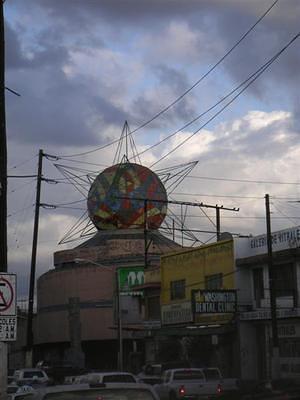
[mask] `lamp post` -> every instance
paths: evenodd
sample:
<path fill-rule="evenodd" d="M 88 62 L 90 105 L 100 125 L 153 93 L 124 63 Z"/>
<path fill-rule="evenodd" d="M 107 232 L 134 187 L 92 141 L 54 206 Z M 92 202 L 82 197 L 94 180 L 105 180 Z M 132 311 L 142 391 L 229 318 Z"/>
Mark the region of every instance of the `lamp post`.
<path fill-rule="evenodd" d="M 117 310 L 116 314 L 117 314 L 118 347 L 118 366 L 120 371 L 123 371 L 123 343 L 122 320 L 122 316 L 120 292 L 120 283 L 118 274 L 118 270 L 116 268 L 115 270 L 109 267 L 103 265 L 92 260 L 81 258 L 75 258 L 74 261 L 76 263 L 88 263 L 93 264 L 100 267 L 113 273 L 115 272 L 116 296 L 116 306 Z"/>

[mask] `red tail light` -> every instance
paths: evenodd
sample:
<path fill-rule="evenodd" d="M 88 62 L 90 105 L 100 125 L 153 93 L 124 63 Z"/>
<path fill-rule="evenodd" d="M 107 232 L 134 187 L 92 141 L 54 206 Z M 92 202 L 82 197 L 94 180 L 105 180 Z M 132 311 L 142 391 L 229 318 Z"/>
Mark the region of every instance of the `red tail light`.
<path fill-rule="evenodd" d="M 217 389 L 217 394 L 221 394 L 223 391 L 221 384 L 218 384 Z"/>
<path fill-rule="evenodd" d="M 181 387 L 180 385 L 179 392 L 179 396 L 185 396 L 185 392 L 186 393 L 184 385 L 182 385 Z"/>

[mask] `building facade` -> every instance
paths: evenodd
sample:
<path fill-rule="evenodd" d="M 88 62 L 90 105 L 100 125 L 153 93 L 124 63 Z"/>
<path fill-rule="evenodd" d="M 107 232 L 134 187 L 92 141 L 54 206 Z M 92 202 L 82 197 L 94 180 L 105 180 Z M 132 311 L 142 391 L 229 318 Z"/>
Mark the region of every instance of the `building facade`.
<path fill-rule="evenodd" d="M 139 332 L 144 319 L 144 310 L 139 299 L 144 294 L 139 290 L 132 289 L 139 284 L 144 284 L 145 248 L 144 231 L 140 229 L 99 231 L 94 237 L 74 249 L 61 251 L 54 254 L 54 267 L 39 278 L 37 288 L 37 301 L 38 305 L 35 334 L 35 341 L 36 359 L 45 359 L 52 362 L 82 365 L 88 368 L 107 369 L 116 368 L 118 363 L 118 341 L 120 341 L 118 321 L 118 316 L 121 315 L 121 335 L 123 350 L 124 365 L 127 369 L 131 367 L 131 360 L 136 363 L 135 357 L 138 352 L 143 358 L 144 350 L 143 336 Z M 157 232 L 148 231 L 147 236 L 151 243 L 148 248 L 147 255 L 147 266 L 159 265 L 161 254 L 180 248 L 177 244 Z M 120 300 L 120 314 L 118 314 L 118 296 Z"/>
<path fill-rule="evenodd" d="M 226 377 L 236 376 L 238 372 L 238 347 L 236 317 L 236 296 L 234 272 L 235 266 L 233 240 L 226 240 L 195 248 L 178 251 L 172 254 L 161 257 L 161 328 L 156 335 L 167 340 L 167 338 L 177 339 L 181 347 L 181 354 L 176 355 L 182 360 L 187 360 L 191 366 L 218 366 Z"/>
<path fill-rule="evenodd" d="M 268 256 L 266 235 L 261 235 L 244 240 L 236 242 L 236 284 L 238 288 L 239 314 L 240 357 L 241 371 L 241 378 L 247 380 L 261 380 L 270 379 L 276 372 L 278 377 L 284 379 L 300 379 L 300 311 L 299 304 L 300 282 L 300 226 L 272 233 L 272 240 L 274 279 L 274 288 L 276 300 L 276 306 L 279 352 L 279 372 L 274 370 L 274 359 L 272 355 L 272 332 Z"/>

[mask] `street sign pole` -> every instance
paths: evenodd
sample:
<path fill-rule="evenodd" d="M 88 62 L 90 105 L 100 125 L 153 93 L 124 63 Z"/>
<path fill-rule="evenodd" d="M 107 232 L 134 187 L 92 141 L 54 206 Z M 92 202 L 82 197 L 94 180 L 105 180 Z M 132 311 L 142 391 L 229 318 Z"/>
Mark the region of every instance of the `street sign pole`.
<path fill-rule="evenodd" d="M 121 372 L 123 371 L 123 338 L 122 317 L 122 309 L 121 300 L 120 285 L 120 281 L 118 269 L 115 270 L 116 284 L 116 294 L 117 300 L 116 304 L 117 308 L 117 317 L 118 337 L 118 367 Z"/>
<path fill-rule="evenodd" d="M 6 399 L 7 375 L 7 342 L 16 340 L 16 327 L 17 323 L 16 308 L 16 275 L 14 274 L 0 273 L 0 400 Z"/>
<path fill-rule="evenodd" d="M 5 53 L 4 30 L 4 22 L 3 7 L 4 1 L 0 1 L 0 271 L 5 272 L 7 271 L 7 151 L 6 128 L 5 103 Z M 7 343 L 0 340 L 0 400 L 6 397 L 7 377 Z"/>

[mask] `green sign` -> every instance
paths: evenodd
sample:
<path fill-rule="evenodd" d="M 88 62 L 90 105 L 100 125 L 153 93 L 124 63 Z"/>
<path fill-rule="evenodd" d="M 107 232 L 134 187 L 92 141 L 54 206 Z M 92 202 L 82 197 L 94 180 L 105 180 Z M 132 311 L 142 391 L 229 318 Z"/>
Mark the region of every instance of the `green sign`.
<path fill-rule="evenodd" d="M 118 271 L 119 289 L 121 294 L 136 295 L 134 294 L 139 295 L 143 293 L 141 291 L 137 291 L 133 288 L 138 285 L 142 285 L 144 282 L 144 267 L 125 267 L 123 268 L 119 268 Z"/>

